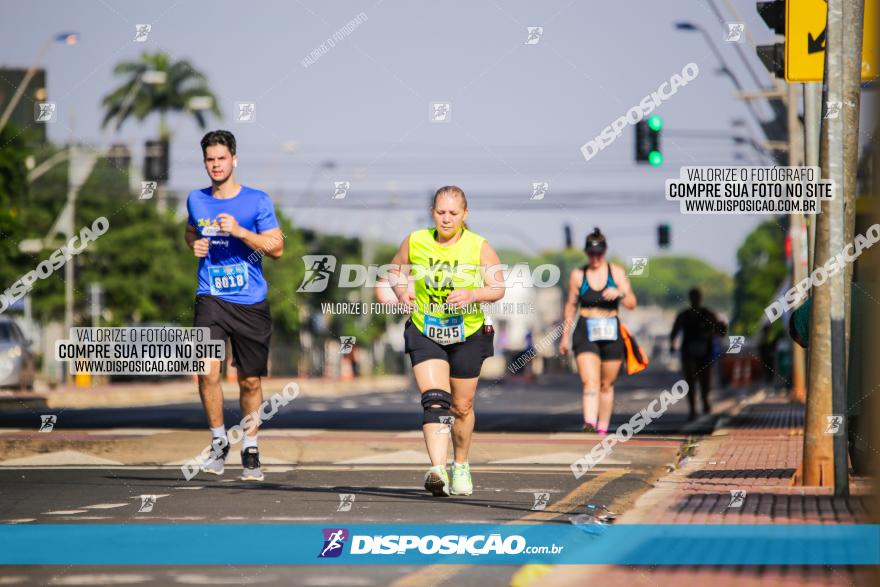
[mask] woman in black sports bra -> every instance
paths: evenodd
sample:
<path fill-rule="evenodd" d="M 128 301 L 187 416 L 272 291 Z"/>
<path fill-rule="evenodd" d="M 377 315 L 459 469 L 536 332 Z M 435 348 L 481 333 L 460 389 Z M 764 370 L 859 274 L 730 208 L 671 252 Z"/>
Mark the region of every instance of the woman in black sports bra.
<path fill-rule="evenodd" d="M 607 434 L 612 412 L 614 384 L 625 356 L 624 344 L 619 332 L 618 309 L 620 305 L 630 310 L 636 308 L 636 298 L 624 270 L 621 266 L 607 262 L 604 257 L 607 246 L 606 238 L 596 227 L 586 240 L 585 251 L 590 261 L 584 267 L 573 270 L 570 275 L 569 290 L 564 313 L 565 319 L 559 348 L 560 354 L 565 355 L 569 350 L 568 336 L 572 323 L 577 319 L 571 346 L 574 352 L 582 384 L 584 431 Z"/>

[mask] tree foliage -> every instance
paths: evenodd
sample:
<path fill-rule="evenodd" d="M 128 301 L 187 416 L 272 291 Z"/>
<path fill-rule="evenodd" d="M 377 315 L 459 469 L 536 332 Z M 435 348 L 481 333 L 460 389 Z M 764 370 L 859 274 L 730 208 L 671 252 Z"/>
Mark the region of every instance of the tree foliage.
<path fill-rule="evenodd" d="M 746 238 L 737 252 L 738 270 L 735 276 L 734 303 L 732 322 L 733 330 L 744 335 L 751 335 L 755 334 L 766 307 L 772 300 L 773 296 L 786 278 L 788 271 L 786 264 L 784 248 L 786 229 L 773 221 L 767 221 L 755 228 Z"/>

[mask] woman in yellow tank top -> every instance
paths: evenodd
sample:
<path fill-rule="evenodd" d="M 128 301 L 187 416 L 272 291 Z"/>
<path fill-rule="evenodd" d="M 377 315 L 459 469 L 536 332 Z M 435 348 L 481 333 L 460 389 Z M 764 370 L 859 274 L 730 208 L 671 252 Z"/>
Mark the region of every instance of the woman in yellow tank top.
<path fill-rule="evenodd" d="M 423 429 L 427 450 L 432 466 L 425 476 L 425 487 L 435 496 L 470 495 L 474 489 L 467 460 L 474 424 L 473 401 L 483 360 L 492 355 L 494 335 L 483 314 L 481 304 L 500 300 L 504 294 L 504 285 L 497 254 L 485 239 L 469 230 L 465 223 L 468 213 L 466 195 L 457 186 L 445 186 L 435 192 L 431 209 L 435 227 L 412 232 L 402 243 L 392 262 L 391 283 L 398 302 L 407 305 L 412 312 L 404 332 L 406 351 L 410 356 L 424 411 Z M 455 449 L 451 484 L 446 469 L 449 431 Z M 410 293 L 409 282 L 414 281 L 414 295 Z"/>

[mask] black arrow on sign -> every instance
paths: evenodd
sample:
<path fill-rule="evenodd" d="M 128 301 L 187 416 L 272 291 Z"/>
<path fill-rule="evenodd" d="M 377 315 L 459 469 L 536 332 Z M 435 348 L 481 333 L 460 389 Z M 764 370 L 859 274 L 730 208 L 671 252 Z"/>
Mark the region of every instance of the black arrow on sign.
<path fill-rule="evenodd" d="M 815 38 L 813 38 L 812 34 L 808 32 L 807 49 L 809 54 L 825 51 L 825 47 L 827 24 L 825 29 Z"/>

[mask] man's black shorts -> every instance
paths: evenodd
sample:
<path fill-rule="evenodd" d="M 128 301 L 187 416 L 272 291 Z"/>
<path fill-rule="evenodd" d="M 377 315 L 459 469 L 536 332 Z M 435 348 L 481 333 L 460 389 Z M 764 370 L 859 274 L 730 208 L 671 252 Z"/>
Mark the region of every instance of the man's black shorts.
<path fill-rule="evenodd" d="M 195 302 L 195 310 L 194 327 L 209 327 L 212 340 L 225 340 L 228 336 L 231 340 L 234 363 L 240 376 L 266 376 L 268 372 L 269 347 L 272 330 L 272 323 L 269 304 L 267 300 L 251 305 L 238 304 L 227 302 L 210 295 L 197 295 Z"/>
<path fill-rule="evenodd" d="M 572 346 L 575 356 L 585 352 L 592 353 L 599 355 L 601 361 L 607 361 L 620 360 L 625 357 L 625 345 L 619 333 L 619 319 L 618 322 L 618 339 L 611 341 L 589 341 L 587 333 L 586 318 L 582 316 L 578 320 L 573 335 L 573 342 Z"/>
<path fill-rule="evenodd" d="M 449 345 L 440 345 L 420 332 L 412 322 L 408 320 L 404 329 L 405 352 L 409 354 L 413 366 L 430 359 L 440 359 L 448 362 L 450 366 L 450 376 L 457 378 L 473 378 L 479 376 L 483 361 L 494 354 L 494 334 L 484 334 L 482 327 L 463 341 Z"/>

